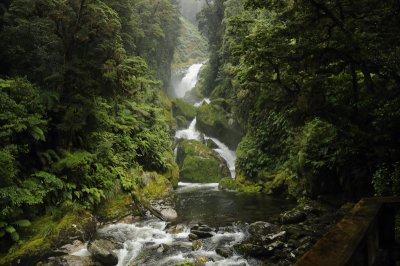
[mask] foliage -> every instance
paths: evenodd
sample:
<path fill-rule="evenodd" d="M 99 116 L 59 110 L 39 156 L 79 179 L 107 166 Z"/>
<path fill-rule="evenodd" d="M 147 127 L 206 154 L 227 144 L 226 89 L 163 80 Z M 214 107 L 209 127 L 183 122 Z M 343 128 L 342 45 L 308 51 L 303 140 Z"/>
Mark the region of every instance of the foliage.
<path fill-rule="evenodd" d="M 111 199 L 121 189 L 129 193 L 141 189 L 140 182 L 142 170 L 158 171 L 166 176 L 173 184 L 177 183 L 177 167 L 173 160 L 171 132 L 174 121 L 171 112 L 171 104 L 160 92 L 169 80 L 171 63 L 179 32 L 180 20 L 176 1 L 164 0 L 157 1 L 85 0 L 64 1 L 60 0 L 12 0 L 0 3 L 0 220 L 4 225 L 0 231 L 0 239 L 8 248 L 13 240 L 2 232 L 7 232 L 15 241 L 20 228 L 14 224 L 18 221 L 33 220 L 47 210 L 64 206 L 82 206 L 90 210 L 103 201 Z"/>
<path fill-rule="evenodd" d="M 288 191 L 298 197 L 306 196 L 316 197 L 321 194 L 342 194 L 351 198 L 372 194 L 372 180 L 377 193 L 386 195 L 398 193 L 388 188 L 388 184 L 397 184 L 396 164 L 400 157 L 398 136 L 399 132 L 399 35 L 399 4 L 395 1 L 364 0 L 355 2 L 346 0 L 334 1 L 280 1 L 231 0 L 227 1 L 213 1 L 212 5 L 203 9 L 199 26 L 208 37 L 212 50 L 208 78 L 212 85 L 204 84 L 208 93 L 215 97 L 222 96 L 233 100 L 233 108 L 240 122 L 247 133 L 238 148 L 237 172 L 253 183 L 269 181 L 273 183 L 283 179 Z M 217 29 L 211 32 L 211 25 L 219 23 Z M 295 190 L 296 185 L 304 191 Z"/>

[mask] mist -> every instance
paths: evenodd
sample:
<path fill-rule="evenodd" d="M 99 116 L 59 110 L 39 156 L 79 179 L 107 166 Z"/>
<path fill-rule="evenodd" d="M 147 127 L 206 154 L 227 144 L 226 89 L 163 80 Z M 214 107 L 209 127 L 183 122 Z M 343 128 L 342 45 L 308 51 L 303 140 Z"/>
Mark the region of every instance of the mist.
<path fill-rule="evenodd" d="M 179 0 L 180 8 L 181 6 L 180 10 L 183 17 L 184 17 L 195 25 L 197 25 L 196 15 L 202 8 L 205 3 L 205 0 Z"/>

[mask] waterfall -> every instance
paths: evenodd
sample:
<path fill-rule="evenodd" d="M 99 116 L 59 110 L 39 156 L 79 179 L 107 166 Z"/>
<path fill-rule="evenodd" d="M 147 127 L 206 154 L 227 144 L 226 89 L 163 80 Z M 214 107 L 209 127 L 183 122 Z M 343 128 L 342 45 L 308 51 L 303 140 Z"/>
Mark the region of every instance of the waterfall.
<path fill-rule="evenodd" d="M 197 118 L 195 117 L 192 121 L 187 129 L 179 130 L 176 132 L 175 137 L 177 139 L 183 139 L 196 140 L 200 140 L 201 133 L 200 132 L 196 130 L 196 126 Z"/>
<path fill-rule="evenodd" d="M 198 81 L 198 75 L 203 64 L 199 63 L 201 64 L 194 64 L 190 66 L 186 74 L 179 83 L 175 86 L 174 91 L 177 98 L 181 98 L 185 97 L 185 94 L 193 89 Z"/>

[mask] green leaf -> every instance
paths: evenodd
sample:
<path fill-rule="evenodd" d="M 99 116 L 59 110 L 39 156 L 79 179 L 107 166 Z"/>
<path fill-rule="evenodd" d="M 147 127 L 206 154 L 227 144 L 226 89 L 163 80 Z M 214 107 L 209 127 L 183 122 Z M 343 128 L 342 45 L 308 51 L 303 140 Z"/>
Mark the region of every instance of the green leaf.
<path fill-rule="evenodd" d="M 74 191 L 75 196 L 79 199 L 81 195 L 80 191 Z"/>
<path fill-rule="evenodd" d="M 30 132 L 34 139 L 37 140 L 45 141 L 45 137 L 44 133 L 42 129 L 36 126 L 32 128 Z"/>
<path fill-rule="evenodd" d="M 18 226 L 21 227 L 27 227 L 31 226 L 31 222 L 29 220 L 25 219 L 23 219 L 13 222 L 13 224 Z"/>
<path fill-rule="evenodd" d="M 5 230 L 7 232 L 11 234 L 17 231 L 15 229 L 12 225 L 8 225 Z"/>
<path fill-rule="evenodd" d="M 13 241 L 17 242 L 19 239 L 19 234 L 17 232 L 13 232 L 12 234 L 11 232 L 11 237 L 13 240 Z"/>

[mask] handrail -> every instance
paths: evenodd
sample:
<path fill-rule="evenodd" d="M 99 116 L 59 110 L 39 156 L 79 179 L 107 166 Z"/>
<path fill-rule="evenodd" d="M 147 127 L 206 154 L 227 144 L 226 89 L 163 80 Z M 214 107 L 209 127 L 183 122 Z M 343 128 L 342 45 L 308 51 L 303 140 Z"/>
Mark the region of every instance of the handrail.
<path fill-rule="evenodd" d="M 396 208 L 400 206 L 400 197 L 382 197 L 378 198 L 362 198 L 347 215 L 339 222 L 330 229 L 330 231 L 314 244 L 315 245 L 294 264 L 297 266 L 310 266 L 367 265 L 396 265 L 395 242 L 395 214 Z"/>

